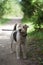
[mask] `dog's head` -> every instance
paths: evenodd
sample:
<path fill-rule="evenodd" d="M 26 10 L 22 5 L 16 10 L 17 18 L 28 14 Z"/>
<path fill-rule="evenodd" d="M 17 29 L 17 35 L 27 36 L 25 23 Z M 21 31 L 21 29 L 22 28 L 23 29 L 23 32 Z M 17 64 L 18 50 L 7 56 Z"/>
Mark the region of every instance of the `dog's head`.
<path fill-rule="evenodd" d="M 25 32 L 23 33 L 27 32 L 27 30 L 28 26 L 26 24 L 22 26 L 21 31 L 21 32 Z"/>
<path fill-rule="evenodd" d="M 19 24 L 21 25 L 18 25 L 19 32 L 24 36 L 28 35 L 27 34 L 27 29 L 29 26 L 25 24 L 26 25 Z"/>

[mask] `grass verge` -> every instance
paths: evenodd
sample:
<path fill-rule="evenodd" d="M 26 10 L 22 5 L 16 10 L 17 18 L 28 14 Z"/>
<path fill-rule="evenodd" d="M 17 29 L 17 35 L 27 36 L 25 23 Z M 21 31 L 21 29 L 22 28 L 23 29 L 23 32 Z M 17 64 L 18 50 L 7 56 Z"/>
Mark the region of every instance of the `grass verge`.
<path fill-rule="evenodd" d="M 2 25 L 10 21 L 10 19 L 5 18 L 1 18 L 0 21 L 0 25 Z"/>

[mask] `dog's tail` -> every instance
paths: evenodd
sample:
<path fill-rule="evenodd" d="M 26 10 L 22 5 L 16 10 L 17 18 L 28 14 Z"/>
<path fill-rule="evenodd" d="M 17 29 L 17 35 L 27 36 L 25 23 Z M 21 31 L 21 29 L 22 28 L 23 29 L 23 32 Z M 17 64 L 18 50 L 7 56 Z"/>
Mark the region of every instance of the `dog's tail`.
<path fill-rule="evenodd" d="M 13 38 L 16 42 L 17 41 L 16 38 L 16 36 L 17 32 L 14 32 L 13 34 Z M 17 23 L 16 23 L 13 30 L 17 31 L 16 30 Z"/>
<path fill-rule="evenodd" d="M 16 23 L 13 30 L 16 30 L 17 23 Z"/>

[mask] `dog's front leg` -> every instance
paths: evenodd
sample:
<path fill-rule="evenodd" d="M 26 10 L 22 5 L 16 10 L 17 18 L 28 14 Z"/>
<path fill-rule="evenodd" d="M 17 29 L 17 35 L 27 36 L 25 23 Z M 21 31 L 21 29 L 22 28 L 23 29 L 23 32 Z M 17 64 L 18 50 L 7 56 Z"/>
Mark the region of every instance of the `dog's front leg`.
<path fill-rule="evenodd" d="M 17 41 L 16 48 L 16 55 L 17 59 L 20 59 L 20 32 L 18 30 L 16 37 Z"/>
<path fill-rule="evenodd" d="M 26 48 L 25 44 L 21 44 L 21 47 L 23 55 L 23 59 L 26 59 Z"/>
<path fill-rule="evenodd" d="M 16 55 L 17 59 L 20 59 L 20 42 L 17 42 L 16 49 Z"/>

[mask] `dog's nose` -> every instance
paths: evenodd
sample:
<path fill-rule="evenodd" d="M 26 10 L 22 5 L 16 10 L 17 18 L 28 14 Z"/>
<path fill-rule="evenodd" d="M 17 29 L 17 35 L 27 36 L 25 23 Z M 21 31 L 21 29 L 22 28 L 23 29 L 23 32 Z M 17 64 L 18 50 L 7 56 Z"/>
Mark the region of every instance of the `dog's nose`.
<path fill-rule="evenodd" d="M 21 29 L 18 30 L 21 32 Z"/>

